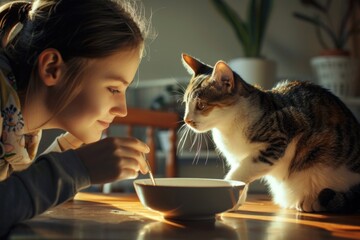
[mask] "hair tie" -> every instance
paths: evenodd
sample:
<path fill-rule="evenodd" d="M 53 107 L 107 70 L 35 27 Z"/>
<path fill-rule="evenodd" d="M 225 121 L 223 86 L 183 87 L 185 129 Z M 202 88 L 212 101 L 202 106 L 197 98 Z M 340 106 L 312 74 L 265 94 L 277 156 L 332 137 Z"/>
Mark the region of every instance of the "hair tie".
<path fill-rule="evenodd" d="M 31 8 L 31 3 L 27 3 L 23 5 L 19 10 L 19 22 L 22 23 L 26 22 L 27 18 L 28 20 L 28 15 Z"/>

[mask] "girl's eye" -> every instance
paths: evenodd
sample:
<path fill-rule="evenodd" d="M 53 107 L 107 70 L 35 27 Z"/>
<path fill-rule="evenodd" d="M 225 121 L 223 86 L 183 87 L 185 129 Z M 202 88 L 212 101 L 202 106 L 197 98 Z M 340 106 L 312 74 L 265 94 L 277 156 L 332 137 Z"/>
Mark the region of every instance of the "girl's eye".
<path fill-rule="evenodd" d="M 197 101 L 196 107 L 198 110 L 202 110 L 205 109 L 206 105 L 206 104 L 201 101 Z"/>
<path fill-rule="evenodd" d="M 109 92 L 113 94 L 113 95 L 118 94 L 121 92 L 115 88 L 108 88 Z"/>

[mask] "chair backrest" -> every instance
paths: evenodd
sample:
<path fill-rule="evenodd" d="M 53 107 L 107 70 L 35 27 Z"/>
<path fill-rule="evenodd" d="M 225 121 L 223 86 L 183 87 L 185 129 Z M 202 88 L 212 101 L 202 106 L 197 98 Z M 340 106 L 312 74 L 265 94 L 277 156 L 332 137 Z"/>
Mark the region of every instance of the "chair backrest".
<path fill-rule="evenodd" d="M 177 134 L 177 130 L 179 126 L 179 117 L 177 113 L 173 112 L 154 111 L 154 110 L 135 108 L 128 108 L 128 113 L 126 117 L 116 117 L 112 123 L 111 126 L 118 125 L 127 126 L 127 135 L 132 136 L 135 127 L 146 127 L 146 142 L 151 150 L 147 156 L 147 160 L 149 161 L 151 168 L 155 174 L 156 168 L 156 158 L 155 129 L 164 129 L 169 131 L 169 148 L 166 154 L 165 177 L 175 177 L 177 174 L 176 151 Z"/>

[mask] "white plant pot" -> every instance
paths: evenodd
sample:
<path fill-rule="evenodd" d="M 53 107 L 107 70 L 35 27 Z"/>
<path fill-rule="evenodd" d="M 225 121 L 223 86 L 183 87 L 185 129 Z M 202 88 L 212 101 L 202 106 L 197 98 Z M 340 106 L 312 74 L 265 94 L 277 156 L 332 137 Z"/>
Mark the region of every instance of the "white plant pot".
<path fill-rule="evenodd" d="M 242 79 L 248 83 L 254 85 L 258 85 L 265 89 L 270 89 L 277 83 L 276 76 L 276 65 L 275 61 L 265 59 L 257 58 L 237 58 L 229 61 L 228 63 L 232 70 L 239 74 Z"/>
<path fill-rule="evenodd" d="M 319 84 L 328 89 L 336 95 L 340 97 L 351 97 L 356 95 L 357 85 L 356 81 L 358 76 L 358 60 L 345 56 L 319 56 L 311 59 L 311 63 Z"/>

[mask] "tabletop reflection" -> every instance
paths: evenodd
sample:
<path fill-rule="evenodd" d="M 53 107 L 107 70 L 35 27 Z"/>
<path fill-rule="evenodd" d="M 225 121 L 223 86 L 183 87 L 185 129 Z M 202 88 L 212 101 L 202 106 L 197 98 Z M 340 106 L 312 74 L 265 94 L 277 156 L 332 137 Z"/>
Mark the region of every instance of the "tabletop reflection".
<path fill-rule="evenodd" d="M 245 240 L 260 239 L 272 240 L 285 239 L 297 240 L 320 239 L 360 239 L 360 213 L 343 215 L 335 214 L 320 214 L 302 213 L 288 209 L 281 209 L 273 204 L 269 199 L 261 196 L 253 196 L 237 211 L 220 214 L 210 221 L 192 221 L 182 222 L 163 218 L 160 213 L 149 210 L 142 205 L 135 195 L 97 194 L 89 194 L 81 193 L 75 199 L 57 207 L 31 220 L 15 226 L 11 231 L 7 239 L 131 239 L 142 240 L 155 239 L 159 240 L 164 239 L 184 239 L 188 240 L 197 239 L 226 239 L 230 240 L 235 239 Z"/>
<path fill-rule="evenodd" d="M 172 222 L 175 224 L 171 224 L 162 222 L 154 222 L 147 224 L 139 231 L 137 239 L 138 240 L 169 239 L 230 239 L 247 239 L 240 236 L 244 232 L 239 232 L 238 229 L 231 226 L 221 221 L 217 220 L 218 221 L 178 222 Z"/>

